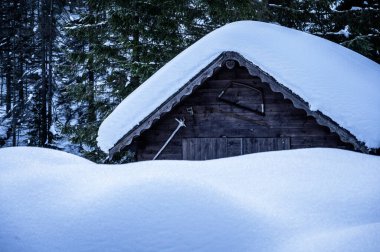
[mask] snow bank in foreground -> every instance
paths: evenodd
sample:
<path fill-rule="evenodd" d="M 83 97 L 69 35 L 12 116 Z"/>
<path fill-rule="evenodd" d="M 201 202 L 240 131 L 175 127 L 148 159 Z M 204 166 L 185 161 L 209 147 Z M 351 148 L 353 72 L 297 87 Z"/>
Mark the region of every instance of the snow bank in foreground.
<path fill-rule="evenodd" d="M 9 148 L 0 150 L 0 251 L 253 251 L 380 251 L 380 158 L 336 149 L 312 149 L 262 153 L 210 161 L 152 161 L 121 165 L 98 165 L 66 153 L 43 149 L 29 148 Z"/>
<path fill-rule="evenodd" d="M 99 147 L 106 152 L 122 137 L 170 97 L 223 52 L 228 51 L 237 52 L 272 76 L 280 83 L 288 88 L 308 102 L 312 111 L 320 111 L 331 118 L 341 126 L 349 131 L 370 148 L 380 148 L 380 65 L 357 53 L 327 40 L 303 32 L 272 24 L 250 21 L 239 21 L 224 26 L 210 33 L 185 50 L 164 66 L 146 81 L 123 101 L 104 121 L 100 126 L 97 139 Z"/>

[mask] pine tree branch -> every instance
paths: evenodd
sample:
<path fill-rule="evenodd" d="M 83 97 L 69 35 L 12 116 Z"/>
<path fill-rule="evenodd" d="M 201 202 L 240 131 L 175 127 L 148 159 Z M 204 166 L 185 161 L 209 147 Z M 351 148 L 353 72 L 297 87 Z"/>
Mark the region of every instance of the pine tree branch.
<path fill-rule="evenodd" d="M 353 38 L 353 39 L 342 42 L 340 44 L 345 46 L 349 45 L 354 42 L 358 40 L 365 39 L 365 38 L 380 37 L 380 34 L 368 34 L 364 35 L 360 35 Z"/>
<path fill-rule="evenodd" d="M 341 10 L 331 9 L 330 7 L 330 11 L 321 11 L 323 12 L 318 11 L 318 14 L 326 14 L 345 13 L 351 13 L 367 11 L 370 12 L 375 12 L 375 13 L 380 11 L 380 9 L 370 7 L 366 7 L 364 8 L 354 8 L 347 10 Z M 268 7 L 276 8 L 277 9 L 281 9 L 293 12 L 302 13 L 308 12 L 311 13 L 315 13 L 315 11 L 310 11 L 288 7 L 280 5 L 274 4 L 268 4 Z"/>

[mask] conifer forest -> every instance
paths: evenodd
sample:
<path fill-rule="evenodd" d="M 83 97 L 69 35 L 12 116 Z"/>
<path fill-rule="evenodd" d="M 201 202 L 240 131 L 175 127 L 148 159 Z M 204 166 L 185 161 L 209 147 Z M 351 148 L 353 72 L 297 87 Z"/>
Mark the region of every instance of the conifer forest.
<path fill-rule="evenodd" d="M 380 64 L 380 5 L 378 0 L 288 0 L 230 0 L 222 1 L 200 0 L 10 0 L 1 0 L 0 5 L 0 147 L 21 146 L 37 146 L 62 150 L 82 156 L 96 162 L 103 162 L 107 155 L 97 147 L 96 138 L 99 125 L 116 106 L 137 87 L 176 55 L 209 32 L 227 23 L 239 20 L 255 20 L 274 23 L 304 31 L 325 38 L 357 52 Z"/>

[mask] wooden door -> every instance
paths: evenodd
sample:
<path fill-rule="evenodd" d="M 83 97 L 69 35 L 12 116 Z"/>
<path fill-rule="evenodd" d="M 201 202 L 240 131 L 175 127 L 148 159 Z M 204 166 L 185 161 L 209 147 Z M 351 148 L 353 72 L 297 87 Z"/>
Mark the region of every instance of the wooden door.
<path fill-rule="evenodd" d="M 291 149 L 290 148 L 290 139 L 288 138 L 243 138 L 242 141 L 242 154 L 246 154 L 253 153 L 270 151 Z"/>
<path fill-rule="evenodd" d="M 290 149 L 290 138 L 184 138 L 182 141 L 182 155 L 184 160 L 207 160 L 235 156 L 252 153 L 268 151 L 281 150 Z"/>

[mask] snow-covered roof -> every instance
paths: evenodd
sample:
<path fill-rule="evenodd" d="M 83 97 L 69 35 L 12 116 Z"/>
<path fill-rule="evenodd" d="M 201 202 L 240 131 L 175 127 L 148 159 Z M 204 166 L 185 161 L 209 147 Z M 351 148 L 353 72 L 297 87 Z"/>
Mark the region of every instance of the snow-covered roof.
<path fill-rule="evenodd" d="M 273 24 L 251 21 L 240 21 L 228 24 L 210 33 L 185 50 L 164 66 L 125 99 L 104 121 L 100 126 L 97 139 L 99 147 L 104 151 L 108 152 L 123 136 L 146 118 L 155 110 L 222 53 L 228 51 L 237 52 L 308 103 L 312 111 L 319 111 L 331 118 L 342 127 L 351 132 L 360 141 L 364 142 L 368 148 L 380 148 L 380 65 L 361 55 L 337 44 L 307 33 Z"/>

